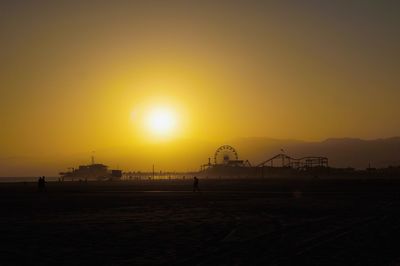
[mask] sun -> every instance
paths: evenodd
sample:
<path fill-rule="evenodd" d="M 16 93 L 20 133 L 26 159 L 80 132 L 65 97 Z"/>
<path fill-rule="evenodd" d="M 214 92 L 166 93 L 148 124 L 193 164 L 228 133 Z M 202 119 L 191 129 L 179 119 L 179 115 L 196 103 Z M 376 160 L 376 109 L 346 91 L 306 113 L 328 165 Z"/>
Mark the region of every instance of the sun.
<path fill-rule="evenodd" d="M 176 115 L 171 109 L 159 107 L 151 110 L 150 111 L 147 116 L 146 120 L 148 129 L 152 134 L 159 136 L 168 136 L 172 134 L 176 127 L 177 120 Z"/>

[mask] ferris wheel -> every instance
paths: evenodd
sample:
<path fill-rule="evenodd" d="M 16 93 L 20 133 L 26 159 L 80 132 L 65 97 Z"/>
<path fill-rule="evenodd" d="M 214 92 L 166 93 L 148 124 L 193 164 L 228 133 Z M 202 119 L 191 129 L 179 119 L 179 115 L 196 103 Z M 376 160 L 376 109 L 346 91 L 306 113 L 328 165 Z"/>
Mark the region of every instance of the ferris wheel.
<path fill-rule="evenodd" d="M 216 150 L 214 156 L 214 164 L 227 164 L 230 162 L 228 161 L 236 160 L 237 162 L 238 158 L 238 155 L 235 149 L 231 146 L 227 145 L 223 145 Z"/>

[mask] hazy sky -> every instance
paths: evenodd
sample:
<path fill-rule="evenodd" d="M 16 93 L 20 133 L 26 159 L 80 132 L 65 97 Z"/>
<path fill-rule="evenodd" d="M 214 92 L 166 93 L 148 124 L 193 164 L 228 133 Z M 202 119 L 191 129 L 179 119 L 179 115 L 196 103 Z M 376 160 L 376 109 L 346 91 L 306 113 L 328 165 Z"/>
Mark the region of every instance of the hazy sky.
<path fill-rule="evenodd" d="M 319 140 L 330 137 L 349 137 L 376 138 L 400 135 L 400 109 L 398 105 L 400 97 L 400 1 L 198 1 L 4 1 L 0 2 L 0 159 L 15 156 L 66 155 L 116 147 L 135 147 L 154 140 L 145 128 L 146 111 L 161 107 L 175 113 L 176 127 L 168 140 L 181 139 L 219 142 L 230 138 L 259 136 L 310 140 Z"/>

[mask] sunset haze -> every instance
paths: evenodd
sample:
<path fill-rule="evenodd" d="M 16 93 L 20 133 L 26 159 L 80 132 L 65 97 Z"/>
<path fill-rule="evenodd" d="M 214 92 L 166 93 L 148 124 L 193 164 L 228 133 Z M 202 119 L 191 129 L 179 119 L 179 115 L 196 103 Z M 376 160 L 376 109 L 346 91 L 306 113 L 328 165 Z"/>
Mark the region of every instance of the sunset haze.
<path fill-rule="evenodd" d="M 198 169 L 199 165 L 206 162 L 217 146 L 231 142 L 245 148 L 243 156 L 258 159 L 281 148 L 278 144 L 271 150 L 255 153 L 242 140 L 264 138 L 318 142 L 331 138 L 358 138 L 370 140 L 400 136 L 400 87 L 400 1 L 355 1 L 44 1 L 2 1 L 0 5 L 0 176 L 57 175 L 59 170 L 89 162 L 92 154 L 100 161 L 112 167 L 127 170 L 150 170 L 154 163 L 157 170 L 185 171 Z"/>

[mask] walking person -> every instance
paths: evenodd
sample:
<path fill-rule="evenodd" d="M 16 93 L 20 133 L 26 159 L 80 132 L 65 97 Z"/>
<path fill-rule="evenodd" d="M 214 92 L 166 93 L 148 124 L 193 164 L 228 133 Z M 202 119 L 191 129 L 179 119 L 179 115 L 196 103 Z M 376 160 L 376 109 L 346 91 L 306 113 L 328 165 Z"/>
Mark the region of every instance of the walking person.
<path fill-rule="evenodd" d="M 46 180 L 45 182 L 45 177 L 43 176 L 41 177 L 39 177 L 38 182 L 38 190 L 39 192 L 43 192 L 47 189 L 45 189 Z"/>
<path fill-rule="evenodd" d="M 38 191 L 41 192 L 42 190 L 42 177 L 39 177 L 37 183 L 38 187 Z"/>
<path fill-rule="evenodd" d="M 199 185 L 199 179 L 195 176 L 194 175 L 193 186 L 193 192 L 200 192 Z"/>
<path fill-rule="evenodd" d="M 46 185 L 45 176 L 42 176 L 42 190 L 45 191 L 46 191 Z"/>

